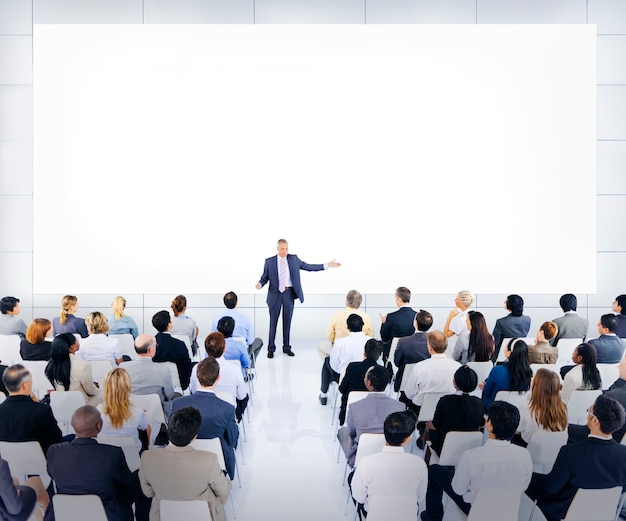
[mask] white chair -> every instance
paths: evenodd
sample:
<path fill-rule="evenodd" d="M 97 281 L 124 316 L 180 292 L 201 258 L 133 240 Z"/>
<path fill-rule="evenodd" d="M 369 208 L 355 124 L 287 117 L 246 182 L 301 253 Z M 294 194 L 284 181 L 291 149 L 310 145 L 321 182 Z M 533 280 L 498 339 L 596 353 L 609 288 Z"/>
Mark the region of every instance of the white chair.
<path fill-rule="evenodd" d="M 619 378 L 619 369 L 618 364 L 614 364 L 598 363 L 597 367 L 600 373 L 602 384 L 602 390 L 608 390 L 611 385 Z"/>
<path fill-rule="evenodd" d="M 188 352 L 190 358 L 192 362 L 195 361 L 200 361 L 199 356 L 193 354 L 193 349 L 192 351 L 191 343 L 188 336 L 183 334 L 184 335 L 177 334 L 173 334 L 171 335 L 174 339 L 175 338 L 184 342 Z"/>
<path fill-rule="evenodd" d="M 98 383 L 100 389 L 103 389 L 104 385 L 104 380 L 106 376 L 113 368 L 110 361 L 106 360 L 90 360 L 89 362 L 91 366 L 93 380 Z"/>
<path fill-rule="evenodd" d="M 394 521 L 415 521 L 417 517 L 417 498 L 415 494 L 409 494 L 401 496 L 393 496 L 373 495 L 368 498 L 368 502 L 367 521 L 390 521 L 391 518 Z"/>
<path fill-rule="evenodd" d="M 533 464 L 533 471 L 542 474 L 548 474 L 551 470 L 561 447 L 567 443 L 568 434 L 567 431 L 559 432 L 553 432 L 540 430 L 535 432 L 532 436 L 528 444 L 527 448 L 531 456 Z"/>
<path fill-rule="evenodd" d="M 346 419 L 349 408 L 351 404 L 363 399 L 369 395 L 369 391 L 350 391 L 348 395 L 346 409 Z M 339 463 L 340 456 L 341 452 L 341 445 L 339 444 L 338 448 L 337 459 L 337 463 Z"/>
<path fill-rule="evenodd" d="M 182 501 L 168 500 L 162 499 L 160 502 L 160 517 L 161 521 L 212 521 L 212 519 L 207 501 L 198 500 Z"/>
<path fill-rule="evenodd" d="M 0 404 L 3 403 L 6 399 L 6 395 L 2 392 L 0 392 Z"/>
<path fill-rule="evenodd" d="M 50 394 L 50 405 L 55 418 L 64 435 L 74 433 L 71 423 L 72 416 L 77 409 L 85 405 L 85 397 L 80 391 L 52 391 Z"/>
<path fill-rule="evenodd" d="M 417 419 L 418 423 L 432 421 L 437 404 L 439 402 L 440 398 L 444 396 L 449 393 L 437 392 L 430 393 L 425 393 L 422 404 L 420 408 L 419 414 Z"/>
<path fill-rule="evenodd" d="M 366 433 L 362 433 L 359 438 L 359 441 L 355 457 L 354 470 L 363 457 L 380 452 L 381 452 L 385 444 L 385 439 L 384 434 Z M 346 463 L 346 470 L 344 471 L 343 484 L 345 484 L 348 465 Z M 350 491 L 348 488 L 346 504 L 350 501 Z"/>
<path fill-rule="evenodd" d="M 388 358 L 388 362 L 391 363 L 392 369 L 393 371 L 394 379 L 397 374 L 398 370 L 398 368 L 395 364 L 394 360 L 395 352 L 397 348 L 399 337 L 393 337 L 392 340 L 391 344 Z M 393 378 L 391 383 L 392 385 L 393 383 Z"/>
<path fill-rule="evenodd" d="M 506 360 L 505 352 L 505 348 L 508 347 L 509 343 L 513 338 L 503 338 L 501 345 L 496 362 L 496 363 L 501 362 L 505 362 Z M 528 345 L 532 345 L 536 342 L 534 337 L 525 337 L 523 338 L 517 338 L 517 340 L 522 340 Z"/>
<path fill-rule="evenodd" d="M 98 443 L 108 445 L 117 446 L 123 449 L 127 465 L 132 473 L 140 468 L 140 459 L 136 444 L 134 439 L 128 436 L 123 436 L 105 435 L 99 434 L 97 438 Z"/>
<path fill-rule="evenodd" d="M 156 437 L 160 429 L 161 423 L 165 423 L 165 419 L 160 398 L 158 394 L 151 394 L 143 395 L 131 394 L 131 402 L 135 405 L 142 408 L 146 413 L 147 420 L 151 425 L 151 434 L 149 444 L 153 445 Z"/>
<path fill-rule="evenodd" d="M 619 517 L 621 506 L 623 502 L 621 485 L 616 487 L 604 489 L 578 489 L 563 521 L 616 521 Z"/>
<path fill-rule="evenodd" d="M 480 489 L 477 494 L 473 502 L 468 516 L 466 521 L 481 521 L 494 519 L 494 514 L 497 513 L 497 521 L 518 521 L 518 514 L 521 497 L 523 491 L 520 489 Z"/>
<path fill-rule="evenodd" d="M 573 352 L 575 348 L 583 342 L 583 338 L 562 338 L 558 340 L 556 347 L 558 348 L 557 364 L 560 368 L 565 365 L 573 365 L 572 356 Z"/>
<path fill-rule="evenodd" d="M 429 464 L 438 464 L 444 466 L 456 466 L 461 457 L 464 452 L 470 449 L 482 446 L 483 440 L 483 433 L 479 431 L 451 431 L 446 434 L 442 447 L 440 457 L 432 450 Z"/>
<path fill-rule="evenodd" d="M 19 442 L 12 442 L 0 441 L 0 455 L 8 462 L 12 475 L 22 482 L 32 475 L 39 475 L 46 489 L 50 483 L 51 479 L 47 472 L 47 464 L 45 456 L 39 443 L 35 441 Z"/>
<path fill-rule="evenodd" d="M 402 391 L 406 391 L 406 387 L 411 378 L 410 378 L 417 363 L 410 363 L 412 364 L 407 364 L 405 365 L 403 374 L 399 390 Z"/>
<path fill-rule="evenodd" d="M 23 363 L 23 361 L 20 352 L 20 348 L 21 336 L 14 334 L 16 335 L 0 335 L 0 360 L 2 360 L 4 364 L 8 366 L 19 363 Z"/>
<path fill-rule="evenodd" d="M 180 381 L 180 379 L 177 367 L 175 363 L 167 361 L 168 362 L 159 362 L 164 365 L 169 369 L 172 381 L 173 386 L 176 392 L 179 392 L 182 396 L 183 390 Z"/>
<path fill-rule="evenodd" d="M 339 385 L 343 380 L 345 376 L 346 366 L 342 369 L 340 373 L 338 382 L 331 381 L 331 386 L 333 389 L 333 395 L 332 399 L 333 405 L 331 413 L 331 425 L 334 425 L 335 419 L 338 418 L 339 410 L 337 406 L 337 402 L 341 393 L 339 391 Z"/>
<path fill-rule="evenodd" d="M 560 380 L 562 381 L 562 379 L 560 373 L 560 366 L 557 364 L 542 364 L 536 363 L 538 364 L 530 364 L 530 366 L 533 372 L 533 377 L 537 372 L 538 370 L 543 368 L 551 371 L 557 374 L 558 375 Z"/>
<path fill-rule="evenodd" d="M 252 391 L 253 392 L 251 379 L 248 379 L 247 383 L 249 400 L 248 404 L 251 406 L 253 405 Z M 234 359 L 226 360 L 225 361 L 232 364 L 238 368 L 238 370 L 242 372 L 242 377 L 244 372 L 243 368 L 239 359 Z M 250 423 L 249 410 L 247 406 L 246 410 L 248 418 L 248 423 Z"/>
<path fill-rule="evenodd" d="M 131 360 L 137 359 L 138 356 L 135 350 L 134 345 L 134 339 L 131 334 L 127 333 L 128 334 L 109 334 L 108 336 L 111 338 L 117 339 L 121 346 L 123 355 L 127 355 Z"/>
<path fill-rule="evenodd" d="M 77 495 L 55 494 L 52 499 L 55 518 L 56 521 L 83 521 L 87 518 L 90 521 L 107 521 L 107 517 L 100 497 L 96 495 Z"/>
<path fill-rule="evenodd" d="M 480 383 L 485 381 L 489 375 L 493 367 L 493 363 L 490 361 L 483 362 L 468 362 L 466 365 L 475 371 L 478 377 L 478 382 Z"/>
<path fill-rule="evenodd" d="M 22 365 L 28 369 L 32 376 L 32 391 L 40 398 L 46 395 L 48 391 L 53 390 L 53 386 L 47 378 L 45 374 L 45 368 L 48 362 L 44 361 L 22 361 Z"/>
<path fill-rule="evenodd" d="M 594 403 L 596 399 L 603 392 L 600 390 L 575 390 L 571 395 L 567 403 L 568 418 L 569 424 L 586 425 L 588 413 L 588 408 Z"/>
<path fill-rule="evenodd" d="M 216 391 L 215 393 L 217 397 L 224 401 L 230 404 L 234 407 L 236 407 L 236 401 L 232 394 L 227 391 Z M 242 431 L 244 440 L 247 442 L 247 439 L 245 427 L 245 422 L 241 421 L 238 424 L 238 425 Z M 238 447 L 240 450 L 242 458 L 242 464 L 245 465 L 245 457 L 243 453 L 243 444 L 238 442 Z"/>
<path fill-rule="evenodd" d="M 530 391 L 522 392 L 521 394 L 517 391 L 497 391 L 495 398 L 496 401 L 504 401 L 509 403 L 515 406 L 519 409 L 527 406 L 530 395 Z"/>

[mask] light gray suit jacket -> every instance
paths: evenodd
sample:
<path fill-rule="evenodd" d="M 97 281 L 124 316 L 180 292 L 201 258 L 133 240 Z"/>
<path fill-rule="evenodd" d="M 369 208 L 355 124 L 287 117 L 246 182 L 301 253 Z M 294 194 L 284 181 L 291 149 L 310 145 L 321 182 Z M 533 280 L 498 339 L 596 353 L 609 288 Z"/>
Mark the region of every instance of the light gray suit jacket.
<path fill-rule="evenodd" d="M 166 418 L 169 414 L 174 390 L 170 370 L 164 363 L 155 363 L 150 357 L 140 357 L 132 361 L 122 363 L 120 367 L 124 368 L 128 373 L 130 377 L 132 386 L 132 394 L 144 395 L 149 394 L 156 394 L 160 397 Z"/>
<path fill-rule="evenodd" d="M 582 338 L 584 341 L 588 333 L 589 325 L 589 321 L 575 313 L 567 313 L 561 317 L 554 319 L 553 321 L 558 327 L 558 332 L 556 338 L 550 343 L 553 345 L 557 345 L 559 338 Z"/>

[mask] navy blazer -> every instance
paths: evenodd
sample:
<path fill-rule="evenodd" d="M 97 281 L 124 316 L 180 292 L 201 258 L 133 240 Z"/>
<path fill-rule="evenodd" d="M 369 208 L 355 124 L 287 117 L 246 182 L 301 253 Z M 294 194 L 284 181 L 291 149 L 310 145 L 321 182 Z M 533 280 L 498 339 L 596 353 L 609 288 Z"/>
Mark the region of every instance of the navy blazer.
<path fill-rule="evenodd" d="M 427 341 L 427 332 L 416 331 L 413 335 L 405 337 L 399 339 L 394 356 L 394 363 L 398 368 L 394 384 L 394 389 L 397 393 L 400 389 L 401 382 L 406 364 L 415 363 L 428 359 L 432 355 L 428 352 Z"/>
<path fill-rule="evenodd" d="M 271 307 L 275 304 L 280 294 L 279 287 L 279 281 L 277 259 L 277 254 L 265 260 L 263 273 L 259 281 L 262 287 L 269 281 L 269 287 L 266 300 L 267 305 Z M 325 269 L 323 264 L 309 264 L 302 261 L 295 254 L 287 254 L 287 261 L 293 290 L 300 301 L 303 303 L 304 299 L 299 270 L 312 271 L 321 271 Z"/>
<path fill-rule="evenodd" d="M 188 350 L 184 342 L 171 336 L 169 333 L 163 333 L 161 332 L 156 335 L 157 346 L 156 353 L 152 360 L 155 362 L 172 362 L 176 364 L 182 389 L 187 389 L 189 385 L 191 373 L 193 365 L 190 359 Z"/>
<path fill-rule="evenodd" d="M 339 385 L 339 390 L 342 395 L 341 400 L 341 405 L 339 415 L 339 424 L 342 425 L 345 419 L 346 413 L 348 396 L 351 391 L 367 391 L 364 381 L 365 375 L 370 368 L 377 364 L 376 361 L 370 358 L 365 358 L 364 360 L 357 362 L 352 362 L 347 365 L 344 376 Z"/>
<path fill-rule="evenodd" d="M 381 340 L 390 345 L 391 340 L 395 337 L 404 337 L 412 335 L 415 331 L 414 326 L 414 322 L 416 313 L 411 307 L 403 306 L 396 311 L 388 314 L 385 321 L 381 326 L 380 331 Z"/>
<path fill-rule="evenodd" d="M 599 338 L 588 340 L 588 343 L 594 346 L 597 352 L 597 363 L 603 363 L 614 364 L 620 362 L 624 352 L 624 345 L 619 337 L 612 335 L 601 335 Z"/>

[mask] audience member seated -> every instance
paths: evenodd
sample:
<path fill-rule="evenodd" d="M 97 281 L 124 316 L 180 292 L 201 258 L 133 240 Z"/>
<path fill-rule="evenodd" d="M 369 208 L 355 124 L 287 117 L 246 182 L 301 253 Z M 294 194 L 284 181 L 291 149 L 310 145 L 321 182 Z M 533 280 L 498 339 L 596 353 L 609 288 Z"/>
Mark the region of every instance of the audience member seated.
<path fill-rule="evenodd" d="M 52 322 L 44 318 L 36 318 L 31 322 L 26 331 L 26 335 L 25 339 L 21 340 L 20 347 L 20 354 L 23 360 L 38 361 L 47 361 L 50 356 L 51 341 L 46 341 L 46 338 L 52 337 Z"/>
<path fill-rule="evenodd" d="M 363 457 L 355 471 L 350 484 L 353 498 L 357 503 L 360 516 L 367 515 L 369 500 L 373 495 L 402 495 L 415 494 L 416 502 L 423 502 L 426 492 L 428 471 L 422 458 L 404 451 L 404 445 L 411 441 L 416 424 L 415 414 L 409 410 L 390 414 L 384 421 L 384 434 L 386 443 L 381 452 Z M 390 514 L 390 520 L 394 517 Z"/>
<path fill-rule="evenodd" d="M 351 391 L 366 391 L 365 379 L 365 375 L 370 368 L 377 365 L 382 353 L 383 346 L 381 341 L 371 338 L 365 343 L 363 360 L 358 362 L 352 362 L 347 366 L 344 377 L 339 384 L 339 391 L 342 395 L 339 416 L 339 424 L 343 425 L 345 419 L 348 396 Z"/>
<path fill-rule="evenodd" d="M 230 393 L 232 397 L 236 400 L 236 416 L 237 422 L 241 421 L 249 400 L 246 387 L 240 370 L 233 364 L 229 362 L 224 358 L 225 344 L 224 336 L 218 332 L 208 334 L 205 340 L 205 349 L 208 356 L 216 359 L 220 366 L 219 377 L 215 387 L 216 392 L 222 391 Z M 197 372 L 198 365 L 196 365 L 192 372 L 189 389 L 193 394 L 200 389 L 200 384 Z"/>
<path fill-rule="evenodd" d="M 93 312 L 88 314 L 85 321 L 90 335 L 81 341 L 81 348 L 78 353 L 77 357 L 81 359 L 90 361 L 101 360 L 109 360 L 113 368 L 123 362 L 123 352 L 121 344 L 117 339 L 106 336 L 109 331 L 108 321 L 102 313 L 98 312 Z"/>
<path fill-rule="evenodd" d="M 588 410 L 587 425 L 591 434 L 583 441 L 565 445 L 561 448 L 550 474 L 533 474 L 531 482 L 526 493 L 530 498 L 535 500 L 548 521 L 557 521 L 563 519 L 578 489 L 596 489 L 611 488 L 617 486 L 626 487 L 626 446 L 621 445 L 614 440 L 611 434 L 622 427 L 624 423 L 624 408 L 613 398 L 601 394 Z"/>
<path fill-rule="evenodd" d="M 347 425 L 338 430 L 337 437 L 345 455 L 348 464 L 353 468 L 358 445 L 359 438 L 362 433 L 383 433 L 383 424 L 389 414 L 405 410 L 404 405 L 388 396 L 384 392 L 390 381 L 388 370 L 380 365 L 373 365 L 367 372 L 364 379 L 366 390 L 370 391 L 366 397 L 350 405 L 347 414 Z"/>
<path fill-rule="evenodd" d="M 572 294 L 563 294 L 559 301 L 560 306 L 564 313 L 562 317 L 555 318 L 553 321 L 558 327 L 558 333 L 551 343 L 556 347 L 560 338 L 578 338 L 584 341 L 588 333 L 589 325 L 589 321 L 577 314 L 577 297 Z"/>
<path fill-rule="evenodd" d="M 196 340 L 198 333 L 198 328 L 194 319 L 185 314 L 187 309 L 187 298 L 183 295 L 179 295 L 174 298 L 171 305 L 174 315 L 172 322 L 171 334 L 184 335 L 188 337 L 194 356 L 197 352 L 197 344 Z"/>
<path fill-rule="evenodd" d="M 246 382 L 249 375 L 249 370 L 251 366 L 251 360 L 247 351 L 247 347 L 240 341 L 232 338 L 233 333 L 235 326 L 235 322 L 233 318 L 229 316 L 223 316 L 218 322 L 218 331 L 224 335 L 226 348 L 225 346 L 224 358 L 227 360 L 236 360 L 240 363 L 242 374 Z"/>
<path fill-rule="evenodd" d="M 394 389 L 397 393 L 400 389 L 401 381 L 404 373 L 405 365 L 412 363 L 416 363 L 430 358 L 427 346 L 427 331 L 432 327 L 433 321 L 432 314 L 425 310 L 421 310 L 415 315 L 414 324 L 415 332 L 410 336 L 406 336 L 399 339 L 394 355 L 394 363 L 398 369 L 395 379 Z"/>
<path fill-rule="evenodd" d="M 74 313 L 76 313 L 78 309 L 78 300 L 76 296 L 70 295 L 65 295 L 62 299 L 60 316 L 53 319 L 53 332 L 55 336 L 64 333 L 79 334 L 82 338 L 86 338 L 89 334 L 84 319 L 75 316 Z"/>
<path fill-rule="evenodd" d="M 160 500 L 170 500 L 180 501 L 207 500 L 212 521 L 227 521 L 224 505 L 231 491 L 231 483 L 222 473 L 216 455 L 210 452 L 196 450 L 189 444 L 199 436 L 202 423 L 202 417 L 199 410 L 193 407 L 183 407 L 172 414 L 169 423 L 169 434 L 170 444 L 162 449 L 146 451 L 142 456 L 139 476 L 142 490 L 145 495 L 153 498 L 150 515 L 152 521 L 160 519 Z"/>
<path fill-rule="evenodd" d="M 0 519 L 3 521 L 26 521 L 30 519 L 31 515 L 38 521 L 43 521 L 44 514 L 49 504 L 49 497 L 39 476 L 30 477 L 21 485 L 17 479 L 13 478 L 7 461 L 0 457 Z"/>
<path fill-rule="evenodd" d="M 576 347 L 572 355 L 572 360 L 575 366 L 564 366 L 561 370 L 561 374 L 563 378 L 563 383 L 561 391 L 561 398 L 566 404 L 575 390 L 594 390 L 602 388 L 601 376 L 597 367 L 597 356 L 595 347 L 589 343 L 583 343 Z"/>
<path fill-rule="evenodd" d="M 624 345 L 619 337 L 615 333 L 618 326 L 618 317 L 612 314 L 606 314 L 601 316 L 600 320 L 597 325 L 598 331 L 600 337 L 587 341 L 596 348 L 597 356 L 597 363 L 601 363 L 614 364 L 619 363 L 624 353 Z"/>
<path fill-rule="evenodd" d="M 125 314 L 124 312 L 126 305 L 126 299 L 120 295 L 114 298 L 111 307 L 114 313 L 108 318 L 109 334 L 113 335 L 122 334 L 131 334 L 135 340 L 138 335 L 138 328 L 133 318 Z"/>
<path fill-rule="evenodd" d="M 428 489 L 426 499 L 426 511 L 421 514 L 422 521 L 442 521 L 444 512 L 442 501 L 443 491 L 447 494 L 465 514 L 468 514 L 478 491 L 482 489 L 526 489 L 531 479 L 533 466 L 529 452 L 524 448 L 511 444 L 510 441 L 517 430 L 520 418 L 518 409 L 511 404 L 501 401 L 494 401 L 489 411 L 486 426 L 489 438 L 483 446 L 465 451 L 455 469 L 434 464 L 428 468 Z"/>
<path fill-rule="evenodd" d="M 101 498 L 108 520 L 113 521 L 134 521 L 132 505 L 139 493 L 138 477 L 129 470 L 123 451 L 120 447 L 98 443 L 96 438 L 102 427 L 102 419 L 99 411 L 91 405 L 85 405 L 74 412 L 70 422 L 76 434 L 75 440 L 54 445 L 49 449 L 47 457 L 49 474 L 56 484 L 56 490 L 58 494 L 81 495 L 94 494 Z"/>
<path fill-rule="evenodd" d="M 172 362 L 176 364 L 182 389 L 187 389 L 190 384 L 190 378 L 192 367 L 192 363 L 186 346 L 184 342 L 171 336 L 172 323 L 169 311 L 163 310 L 156 313 L 152 318 L 152 325 L 157 331 L 156 340 L 157 344 L 156 353 L 152 360 L 155 362 Z"/>
<path fill-rule="evenodd" d="M 0 405 L 0 441 L 17 442 L 38 441 L 45 455 L 51 445 L 62 441 L 62 434 L 50 406 L 38 402 L 37 398 L 32 392 L 32 375 L 23 365 L 18 364 L 7 367 L 3 372 L 2 381 L 10 395 Z"/>
<path fill-rule="evenodd" d="M 549 341 L 553 339 L 558 333 L 558 326 L 553 322 L 544 322 L 541 326 L 536 334 L 536 344 L 528 346 L 529 362 L 531 364 L 556 364 L 558 356 L 558 348 L 550 345 Z"/>
<path fill-rule="evenodd" d="M 410 289 L 403 287 L 397 287 L 395 294 L 395 300 L 398 310 L 385 315 L 379 314 L 381 321 L 380 336 L 383 343 L 383 361 L 386 362 L 389 355 L 391 345 L 393 338 L 400 338 L 414 334 L 414 323 L 415 311 L 409 306 L 411 295 Z"/>
<path fill-rule="evenodd" d="M 518 430 L 521 441 L 520 445 L 526 446 L 530 441 L 534 433 L 538 431 L 559 432 L 566 431 L 568 424 L 567 408 L 560 395 L 561 384 L 558 374 L 548 369 L 540 368 L 534 376 L 531 383 L 531 394 L 527 407 L 520 407 L 520 424 Z"/>
<path fill-rule="evenodd" d="M 374 333 L 370 317 L 366 312 L 359 311 L 362 301 L 362 295 L 356 290 L 351 290 L 346 294 L 345 308 L 335 313 L 332 317 L 327 327 L 326 333 L 327 341 L 321 342 L 317 348 L 319 353 L 322 357 L 322 360 L 329 355 L 336 339 L 348 336 L 349 332 L 347 328 L 346 323 L 348 316 L 352 314 L 358 314 L 363 320 L 364 324 L 363 331 L 366 336 L 373 337 Z"/>
<path fill-rule="evenodd" d="M 427 334 L 427 344 L 430 358 L 417 363 L 409 378 L 405 389 L 406 397 L 406 405 L 418 414 L 426 393 L 438 392 L 443 393 L 454 392 L 453 381 L 456 370 L 460 367 L 459 363 L 447 357 L 445 353 L 447 348 L 447 339 L 443 332 L 435 330 Z"/>
<path fill-rule="evenodd" d="M 220 377 L 220 365 L 215 358 L 210 357 L 203 360 L 195 366 L 200 388 L 189 396 L 184 396 L 174 401 L 172 407 L 172 414 L 185 407 L 194 407 L 200 411 L 202 418 L 202 426 L 197 436 L 201 439 L 219 438 L 222 446 L 227 471 L 230 478 L 234 479 L 235 465 L 235 456 L 234 452 L 238 444 L 239 430 L 236 422 L 235 409 L 232 405 L 217 397 L 215 393 L 217 383 Z"/>
<path fill-rule="evenodd" d="M 626 309 L 626 294 L 621 294 L 616 297 L 614 303 L 613 301 L 612 309 L 616 314 L 618 321 L 618 325 L 615 331 L 618 337 L 622 338 L 626 338 L 626 315 L 624 312 Z"/>
<path fill-rule="evenodd" d="M 521 296 L 514 294 L 508 296 L 504 303 L 504 307 L 510 314 L 497 320 L 493 332 L 495 347 L 493 359 L 494 363 L 497 359 L 502 343 L 505 338 L 522 338 L 527 336 L 530 329 L 531 318 L 523 315 L 524 300 Z"/>
<path fill-rule="evenodd" d="M 455 335 L 461 335 L 467 332 L 467 328 L 466 319 L 468 314 L 475 299 L 472 293 L 467 290 L 462 290 L 457 295 L 454 302 L 456 307 L 448 315 L 443 331 L 447 338 Z"/>
<path fill-rule="evenodd" d="M 51 345 L 51 355 L 45 370 L 46 376 L 56 391 L 78 391 L 82 393 L 87 404 L 96 405 L 102 402 L 102 395 L 93 379 L 91 364 L 87 361 L 78 358 L 74 355 L 80 348 L 79 342 L 75 335 L 68 333 L 63 333 L 55 337 Z"/>
<path fill-rule="evenodd" d="M 245 339 L 248 349 L 248 353 L 252 361 L 252 367 L 254 367 L 254 361 L 257 357 L 263 345 L 263 340 L 255 336 L 253 324 L 250 318 L 238 310 L 238 299 L 237 294 L 231 291 L 224 294 L 223 301 L 227 309 L 215 317 L 212 324 L 212 332 L 216 332 L 219 320 L 224 316 L 231 316 L 235 321 L 235 327 L 232 336 L 236 338 L 241 338 Z"/>
<path fill-rule="evenodd" d="M 529 364 L 528 353 L 528 345 L 522 340 L 513 338 L 505 348 L 505 356 L 508 360 L 508 363 L 494 366 L 487 379 L 482 386 L 483 392 L 482 398 L 486 409 L 489 410 L 491 404 L 495 399 L 497 392 L 502 391 L 517 391 L 521 394 L 529 391 L 531 380 L 533 374 Z"/>
<path fill-rule="evenodd" d="M 136 338 L 134 344 L 136 353 L 138 355 L 136 360 L 125 362 L 121 365 L 128 373 L 131 380 L 131 393 L 139 395 L 156 394 L 160 397 L 165 416 L 169 415 L 171 404 L 175 391 L 173 386 L 172 377 L 169 368 L 162 364 L 153 362 L 157 347 L 155 337 L 149 334 L 142 334 Z"/>
<path fill-rule="evenodd" d="M 478 398 L 469 394 L 475 390 L 478 384 L 478 378 L 476 372 L 467 366 L 460 366 L 454 374 L 453 383 L 456 393 L 441 397 L 436 407 L 432 422 L 428 423 L 424 435 L 424 441 L 431 441 L 430 449 L 439 456 L 447 433 L 451 431 L 478 431 L 484 424 L 485 409 L 482 401 Z"/>
<path fill-rule="evenodd" d="M 147 420 L 145 411 L 140 407 L 133 405 L 131 401 L 131 381 L 127 372 L 122 368 L 113 368 L 105 377 L 103 393 L 103 403 L 96 408 L 101 412 L 103 423 L 101 431 L 102 435 L 130 437 L 134 439 L 138 453 L 148 448 L 151 431 L 151 427 Z"/>
<path fill-rule="evenodd" d="M 486 322 L 482 313 L 475 311 L 468 311 L 466 321 L 466 332 L 458 336 L 454 349 L 452 358 L 464 365 L 468 362 L 480 362 L 491 361 L 494 350 L 494 340 L 487 327 Z"/>
<path fill-rule="evenodd" d="M 354 314 L 348 315 L 347 324 L 350 334 L 346 337 L 341 338 L 336 341 L 329 356 L 325 358 L 321 371 L 321 383 L 319 399 L 322 405 L 326 405 L 327 401 L 327 394 L 331 381 L 339 382 L 340 374 L 351 362 L 361 361 L 365 345 L 369 338 L 362 331 L 364 324 L 363 320 L 360 315 Z"/>
<path fill-rule="evenodd" d="M 11 335 L 16 334 L 23 338 L 25 337 L 27 327 L 23 320 L 17 316 L 20 312 L 20 300 L 14 297 L 7 296 L 0 299 L 0 335 Z"/>

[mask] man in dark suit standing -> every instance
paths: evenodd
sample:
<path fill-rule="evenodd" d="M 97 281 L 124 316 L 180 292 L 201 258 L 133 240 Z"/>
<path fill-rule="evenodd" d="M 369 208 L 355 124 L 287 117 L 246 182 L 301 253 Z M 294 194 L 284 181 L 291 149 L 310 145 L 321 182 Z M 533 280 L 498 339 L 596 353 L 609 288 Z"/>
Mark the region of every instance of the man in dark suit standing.
<path fill-rule="evenodd" d="M 153 326 L 158 332 L 155 338 L 157 343 L 156 353 L 153 358 L 153 362 L 172 362 L 176 364 L 182 389 L 186 389 L 189 387 L 192 365 L 187 348 L 184 342 L 171 336 L 169 332 L 172 328 L 172 324 L 170 315 L 168 311 L 163 310 L 158 312 L 153 316 L 152 321 Z"/>
<path fill-rule="evenodd" d="M 389 355 L 392 339 L 404 337 L 412 335 L 415 331 L 414 325 L 415 311 L 409 306 L 411 295 L 410 289 L 404 287 L 397 287 L 395 294 L 395 299 L 398 310 L 394 312 L 384 315 L 380 314 L 381 322 L 380 335 L 383 342 L 383 360 L 386 362 Z"/>
<path fill-rule="evenodd" d="M 321 271 L 326 269 L 339 267 L 341 264 L 333 260 L 325 264 L 308 264 L 299 259 L 296 255 L 288 254 L 288 242 L 284 239 L 280 239 L 277 244 L 278 255 L 266 259 L 261 277 L 255 287 L 260 289 L 269 282 L 269 287 L 266 301 L 269 309 L 270 319 L 268 350 L 268 358 L 273 358 L 276 349 L 275 338 L 279 316 L 282 309 L 283 323 L 283 352 L 289 356 L 294 356 L 290 343 L 290 330 L 295 298 L 298 298 L 302 303 L 304 299 L 300 278 L 299 270 L 312 271 Z"/>
<path fill-rule="evenodd" d="M 48 472 L 56 484 L 58 494 L 82 495 L 93 494 L 101 497 L 108 521 L 133 521 L 132 504 L 137 497 L 140 489 L 137 475 L 130 472 L 122 448 L 98 443 L 96 438 L 102 427 L 102 419 L 98 410 L 93 406 L 88 405 L 78 408 L 72 417 L 71 423 L 77 437 L 71 442 L 56 444 L 50 447 L 47 456 L 47 464 Z M 90 517 L 85 512 L 86 518 Z"/>

